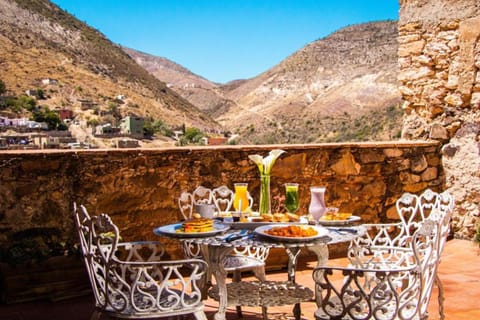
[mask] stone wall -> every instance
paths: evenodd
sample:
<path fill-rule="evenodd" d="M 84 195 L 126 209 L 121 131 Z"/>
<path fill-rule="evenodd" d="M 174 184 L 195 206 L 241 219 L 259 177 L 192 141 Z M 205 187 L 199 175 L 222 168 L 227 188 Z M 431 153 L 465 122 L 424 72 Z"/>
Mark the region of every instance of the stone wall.
<path fill-rule="evenodd" d="M 404 192 L 420 192 L 425 189 L 443 190 L 445 178 L 441 162 L 438 142 L 391 142 L 386 143 L 333 144 L 317 145 L 247 146 L 159 149 L 64 151 L 0 152 L 0 246 L 3 260 L 21 259 L 23 255 L 34 255 L 51 249 L 52 244 L 70 244 L 76 242 L 71 211 L 73 201 L 85 205 L 91 214 L 108 213 L 119 227 L 124 240 L 157 239 L 152 232 L 154 227 L 177 222 L 180 218 L 176 200 L 183 190 L 192 190 L 197 186 L 215 187 L 224 184 L 232 188 L 234 182 L 247 182 L 254 199 L 258 204 L 259 185 L 258 168 L 248 158 L 249 153 L 265 155 L 274 147 L 286 150 L 273 167 L 271 187 L 274 208 L 281 208 L 282 204 L 279 199 L 284 193 L 283 184 L 287 182 L 300 182 L 300 213 L 306 213 L 310 196 L 308 187 L 312 185 L 327 185 L 326 201 L 328 205 L 340 207 L 342 211 L 350 211 L 362 218 L 364 222 L 388 221 L 398 218 L 393 203 Z M 164 239 L 172 257 L 181 257 L 177 241 Z"/>
<path fill-rule="evenodd" d="M 431 139 L 439 141 L 443 144 L 443 157 L 447 188 L 455 195 L 456 207 L 453 224 L 457 236 L 472 239 L 476 228 L 480 222 L 480 143 L 480 6 L 478 0 L 401 0 L 399 28 L 399 64 L 400 68 L 399 79 L 404 100 L 404 120 L 403 137 L 409 139 Z"/>

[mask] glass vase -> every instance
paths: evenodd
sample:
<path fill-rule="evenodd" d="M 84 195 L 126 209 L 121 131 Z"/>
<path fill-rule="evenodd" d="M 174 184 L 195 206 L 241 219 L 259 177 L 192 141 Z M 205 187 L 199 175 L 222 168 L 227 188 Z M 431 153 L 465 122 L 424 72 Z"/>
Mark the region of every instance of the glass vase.
<path fill-rule="evenodd" d="M 269 214 L 271 213 L 271 209 L 270 188 L 270 175 L 261 175 L 260 194 L 260 198 L 259 213 L 260 215 L 265 214 Z"/>

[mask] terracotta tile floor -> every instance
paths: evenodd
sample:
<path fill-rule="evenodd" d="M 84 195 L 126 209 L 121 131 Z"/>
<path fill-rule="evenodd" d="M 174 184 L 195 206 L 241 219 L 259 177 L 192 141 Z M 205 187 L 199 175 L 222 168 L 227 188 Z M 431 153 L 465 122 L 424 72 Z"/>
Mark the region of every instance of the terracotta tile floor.
<path fill-rule="evenodd" d="M 445 314 L 447 320 L 467 320 L 480 319 L 480 271 L 480 248 L 472 242 L 463 240 L 452 240 L 447 243 L 439 269 L 440 277 L 445 289 Z M 8 305 L 0 305 L 0 319 L 5 320 L 64 320 L 89 319 L 93 309 L 93 301 L 91 296 L 87 296 L 55 303 L 47 301 Z M 305 262 L 297 273 L 296 280 L 302 284 L 312 286 L 311 270 L 314 266 L 314 262 Z M 285 307 L 269 308 L 269 319 L 281 320 L 293 318 L 290 305 Z M 302 320 L 314 319 L 313 314 L 316 308 L 314 302 L 302 303 Z M 430 319 L 439 319 L 438 313 L 437 292 L 435 288 L 429 308 Z M 261 308 L 243 308 L 244 319 L 261 319 Z M 206 300 L 206 310 L 208 319 L 213 319 L 217 304 L 214 300 Z M 267 273 L 268 280 L 285 280 L 287 275 L 283 272 Z M 228 311 L 227 320 L 239 319 L 233 308 Z M 345 264 L 345 259 L 336 259 L 329 262 L 333 264 Z"/>

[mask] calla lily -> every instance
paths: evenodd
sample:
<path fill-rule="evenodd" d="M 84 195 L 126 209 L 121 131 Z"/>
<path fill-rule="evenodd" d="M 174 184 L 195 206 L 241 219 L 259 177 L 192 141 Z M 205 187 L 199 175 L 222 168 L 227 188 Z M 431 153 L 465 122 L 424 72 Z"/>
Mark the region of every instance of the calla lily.
<path fill-rule="evenodd" d="M 266 214 L 271 212 L 270 187 L 270 173 L 273 166 L 276 160 L 279 156 L 285 152 L 284 150 L 276 149 L 271 150 L 268 156 L 264 158 L 259 155 L 249 155 L 249 159 L 256 163 L 256 164 L 259 169 L 261 179 L 260 190 L 260 195 L 259 214 Z"/>
<path fill-rule="evenodd" d="M 271 150 L 268 156 L 264 158 L 262 156 L 258 155 L 249 155 L 250 160 L 251 160 L 256 163 L 259 169 L 260 173 L 260 175 L 270 175 L 271 170 L 276 160 L 279 156 L 285 152 L 284 150 L 278 149 L 273 149 L 275 150 Z"/>

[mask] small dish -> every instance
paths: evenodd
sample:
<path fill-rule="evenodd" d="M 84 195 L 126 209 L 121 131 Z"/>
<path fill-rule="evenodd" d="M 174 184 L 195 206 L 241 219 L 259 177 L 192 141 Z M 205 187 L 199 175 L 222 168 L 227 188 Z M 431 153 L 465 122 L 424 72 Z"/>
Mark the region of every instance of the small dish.
<path fill-rule="evenodd" d="M 177 223 L 158 227 L 154 229 L 154 233 L 158 235 L 165 235 L 170 237 L 183 238 L 194 238 L 214 236 L 219 234 L 225 232 L 230 229 L 230 226 L 219 222 L 214 222 L 213 226 L 214 230 L 203 232 L 179 232 L 178 229 L 182 228 L 182 223 Z"/>

